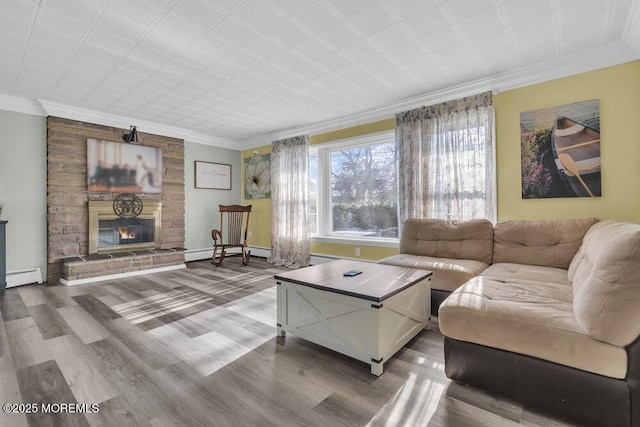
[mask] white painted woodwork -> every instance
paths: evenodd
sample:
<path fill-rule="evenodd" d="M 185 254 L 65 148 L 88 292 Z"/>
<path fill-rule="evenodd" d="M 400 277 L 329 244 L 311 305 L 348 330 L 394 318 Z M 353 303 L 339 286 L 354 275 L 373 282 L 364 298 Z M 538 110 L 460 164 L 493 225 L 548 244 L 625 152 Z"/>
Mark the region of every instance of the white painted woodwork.
<path fill-rule="evenodd" d="M 328 131 L 326 123 L 339 128 L 383 118 L 440 98 L 459 98 L 469 91 L 498 90 L 561 77 L 638 59 L 640 52 L 639 0 L 506 1 L 500 0 L 458 0 L 454 1 L 388 0 L 347 1 L 341 0 L 288 1 L 246 0 L 233 2 L 176 0 L 168 1 L 132 0 L 126 1 L 94 0 L 87 2 L 22 0 L 5 3 L 0 19 L 0 93 L 10 96 L 0 103 L 29 113 L 46 109 L 46 114 L 123 128 L 135 123 L 141 132 L 157 133 L 237 149 L 237 142 L 252 140 L 256 147 L 267 143 L 272 135 L 307 128 L 306 134 Z M 31 105 L 35 97 L 41 105 Z"/>
<path fill-rule="evenodd" d="M 376 302 L 360 298 L 312 288 L 304 285 L 279 280 L 277 290 L 278 336 L 284 336 L 288 332 L 371 365 L 372 374 L 380 376 L 383 372 L 383 364 L 419 332 L 423 329 L 429 329 L 430 321 L 430 278 L 427 278 L 380 302 Z"/>
<path fill-rule="evenodd" d="M 108 275 L 88 278 L 67 280 L 62 278 L 60 280 L 60 284 L 67 286 L 72 286 L 109 280 L 113 280 L 136 276 L 144 275 L 148 274 L 181 269 L 186 268 L 186 264 L 177 264 L 168 266 L 153 268 L 123 273 L 112 274 Z"/>
<path fill-rule="evenodd" d="M 35 268 L 9 272 L 7 272 L 6 281 L 7 279 L 7 287 L 11 287 L 34 283 L 40 284 L 43 282 L 42 273 L 40 267 Z"/>

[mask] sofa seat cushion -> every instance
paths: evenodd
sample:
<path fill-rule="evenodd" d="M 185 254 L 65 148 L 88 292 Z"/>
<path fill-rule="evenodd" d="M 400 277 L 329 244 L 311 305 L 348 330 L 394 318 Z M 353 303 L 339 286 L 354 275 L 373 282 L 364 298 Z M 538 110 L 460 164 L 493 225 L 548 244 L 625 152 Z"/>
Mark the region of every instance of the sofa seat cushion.
<path fill-rule="evenodd" d="M 624 348 L 592 339 L 584 333 L 574 317 L 572 288 L 564 284 L 542 283 L 535 285 L 481 277 L 477 277 L 468 282 L 449 296 L 439 308 L 439 328 L 445 336 L 454 339 L 523 354 L 613 378 L 624 379 L 627 372 L 627 356 Z"/>
<path fill-rule="evenodd" d="M 429 270 L 433 272 L 431 283 L 431 288 L 446 291 L 452 291 L 458 288 L 470 279 L 478 275 L 490 265 L 481 261 L 460 259 L 440 258 L 421 255 L 403 254 L 393 256 L 382 259 L 378 263 L 391 265 Z"/>
<path fill-rule="evenodd" d="M 507 280 L 524 284 L 529 283 L 538 284 L 549 283 L 563 285 L 571 287 L 572 286 L 567 277 L 568 270 L 564 269 L 531 265 L 510 263 L 499 263 L 489 266 L 481 275 L 482 277 L 493 278 L 499 280 Z"/>

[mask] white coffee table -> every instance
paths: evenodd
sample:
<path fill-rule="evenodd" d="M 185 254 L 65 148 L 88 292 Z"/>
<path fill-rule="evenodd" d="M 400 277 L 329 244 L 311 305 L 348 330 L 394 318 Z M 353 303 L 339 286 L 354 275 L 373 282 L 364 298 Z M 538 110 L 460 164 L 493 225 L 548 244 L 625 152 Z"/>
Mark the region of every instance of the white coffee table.
<path fill-rule="evenodd" d="M 383 364 L 410 340 L 423 329 L 429 329 L 431 308 L 430 289 L 431 271 L 346 260 L 337 260 L 275 275 L 277 283 L 277 316 L 278 336 L 284 336 L 288 332 L 307 340 L 370 364 L 372 374 L 380 376 L 383 372 Z M 362 274 L 352 277 L 344 277 L 343 273 L 350 270 L 361 270 Z"/>

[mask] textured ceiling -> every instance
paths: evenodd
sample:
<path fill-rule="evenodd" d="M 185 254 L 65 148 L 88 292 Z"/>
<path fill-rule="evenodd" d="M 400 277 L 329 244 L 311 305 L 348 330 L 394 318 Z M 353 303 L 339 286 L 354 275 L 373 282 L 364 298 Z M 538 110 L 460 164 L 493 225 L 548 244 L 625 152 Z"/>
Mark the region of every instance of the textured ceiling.
<path fill-rule="evenodd" d="M 0 94 L 40 99 L 124 117 L 179 127 L 204 134 L 239 140 L 356 113 L 442 89 L 498 75 L 623 40 L 638 0 L 155 0 L 2 0 L 0 19 Z"/>

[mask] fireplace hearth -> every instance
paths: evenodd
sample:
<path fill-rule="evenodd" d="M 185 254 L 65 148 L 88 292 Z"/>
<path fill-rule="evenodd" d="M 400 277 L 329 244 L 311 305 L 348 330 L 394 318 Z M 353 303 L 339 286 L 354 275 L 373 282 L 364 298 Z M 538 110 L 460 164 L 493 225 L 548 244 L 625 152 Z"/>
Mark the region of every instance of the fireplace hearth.
<path fill-rule="evenodd" d="M 161 248 L 161 202 L 151 201 L 145 201 L 141 214 L 135 218 L 120 218 L 113 212 L 113 201 L 89 201 L 89 254 L 124 252 L 135 250 Z"/>

